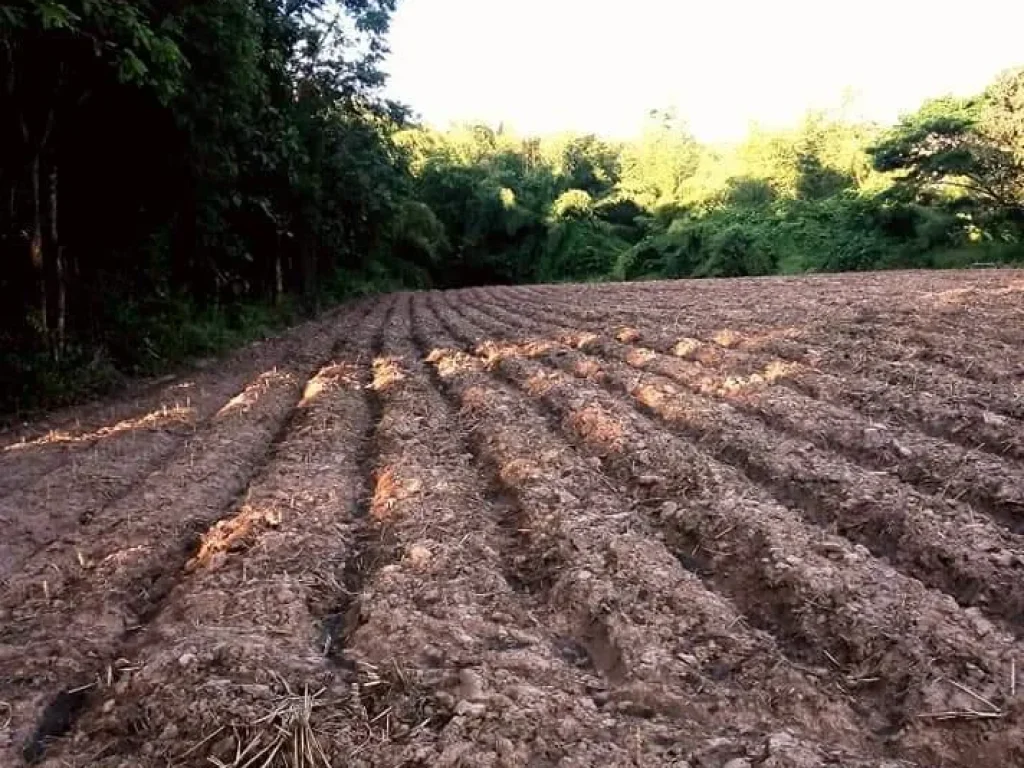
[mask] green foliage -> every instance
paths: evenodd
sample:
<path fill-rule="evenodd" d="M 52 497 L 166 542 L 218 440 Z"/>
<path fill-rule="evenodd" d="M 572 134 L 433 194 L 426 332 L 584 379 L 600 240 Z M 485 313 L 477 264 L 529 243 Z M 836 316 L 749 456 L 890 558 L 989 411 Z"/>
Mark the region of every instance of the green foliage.
<path fill-rule="evenodd" d="M 688 131 L 685 125 L 674 113 L 654 110 L 649 116 L 648 124 L 638 141 L 627 145 L 622 152 L 622 171 L 620 186 L 624 194 L 651 208 L 677 201 L 686 182 L 696 173 L 700 160 L 700 147 Z"/>
<path fill-rule="evenodd" d="M 870 150 L 876 170 L 896 173 L 896 189 L 904 195 L 924 203 L 970 211 L 983 226 L 1001 228 L 1004 235 L 1012 230 L 1015 237 L 1024 221 L 1024 68 L 1002 74 L 983 94 L 971 99 L 942 98 L 928 101 L 916 112 L 906 116 Z"/>
<path fill-rule="evenodd" d="M 616 236 L 612 227 L 605 222 L 590 218 L 569 217 L 553 224 L 548 232 L 547 241 L 536 268 L 536 279 L 545 282 L 568 281 L 585 281 L 599 279 L 610 274 L 618 254 L 629 246 L 628 242 Z"/>
<path fill-rule="evenodd" d="M 591 195 L 582 189 L 570 189 L 560 195 L 553 203 L 551 209 L 551 215 L 555 220 L 574 219 L 585 219 L 591 217 L 594 211 L 594 204 Z"/>
<path fill-rule="evenodd" d="M 0 320 L 6 344 L 0 379 L 37 381 L 40 402 L 71 384 L 63 372 L 77 370 L 146 371 L 234 343 L 265 323 L 252 315 L 262 305 L 276 319 L 294 304 L 310 311 L 336 290 L 338 274 L 359 281 L 424 284 L 446 248 L 436 216 L 411 197 L 407 157 L 393 140 L 405 110 L 382 99 L 384 39 L 395 0 L 293 0 L 237 0 L 128 3 L 114 0 L 16 0 L 0 10 L 0 258 L 8 268 L 0 275 Z M 0 407 L 24 400 L 21 387 L 3 385 Z"/>

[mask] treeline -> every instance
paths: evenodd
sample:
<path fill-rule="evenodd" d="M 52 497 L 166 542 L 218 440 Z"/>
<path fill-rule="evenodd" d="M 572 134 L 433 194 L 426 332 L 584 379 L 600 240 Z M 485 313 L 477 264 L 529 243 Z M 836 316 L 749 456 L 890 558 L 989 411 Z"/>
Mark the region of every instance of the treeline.
<path fill-rule="evenodd" d="M 1024 69 L 1004 73 L 984 93 L 969 99 L 942 98 L 930 101 L 892 127 L 855 122 L 838 113 L 810 112 L 798 126 L 786 131 L 751 130 L 745 141 L 727 147 L 699 143 L 674 114 L 654 111 L 642 136 L 628 143 L 609 142 L 592 135 L 534 139 L 483 126 L 467 126 L 442 133 L 420 128 L 400 132 L 395 139 L 409 154 L 416 198 L 435 216 L 439 233 L 422 251 L 419 262 L 443 283 L 743 276 L 801 272 L 956 266 L 1021 259 L 1024 230 Z"/>
<path fill-rule="evenodd" d="M 153 0 L 8 0 L 0 6 L 0 326 L 0 409 L 53 402 L 64 395 L 107 384 L 121 373 L 155 371 L 190 354 L 211 352 L 294 310 L 313 308 L 327 288 L 388 258 L 411 182 L 402 155 L 390 138 L 405 111 L 381 97 L 386 32 L 396 0 Z"/>
<path fill-rule="evenodd" d="M 652 113 L 646 131 L 633 142 L 611 142 L 593 135 L 523 138 L 499 127 L 470 125 L 439 132 L 410 123 L 407 110 L 382 96 L 386 35 L 396 0 L 176 0 L 7 0 L 0 13 L 0 411 L 51 404 L 103 387 L 125 374 L 154 372 L 191 355 L 209 353 L 333 299 L 391 288 L 539 281 L 742 275 L 902 266 L 940 266 L 1015 257 L 1024 225 L 1024 72 L 1008 72 L 974 99 L 937 99 L 889 129 L 816 113 L 788 132 L 753 131 L 745 141 L 730 147 L 703 146 L 671 113 Z"/>

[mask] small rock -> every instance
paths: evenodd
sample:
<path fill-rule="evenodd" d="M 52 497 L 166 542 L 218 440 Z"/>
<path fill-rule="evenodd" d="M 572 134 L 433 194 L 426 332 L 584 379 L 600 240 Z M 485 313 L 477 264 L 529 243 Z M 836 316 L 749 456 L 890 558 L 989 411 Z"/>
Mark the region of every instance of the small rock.
<path fill-rule="evenodd" d="M 689 665 L 694 666 L 698 665 L 698 660 L 696 656 L 690 654 L 682 653 L 677 653 L 676 655 L 679 660 Z"/>
<path fill-rule="evenodd" d="M 465 700 L 458 703 L 455 708 L 456 715 L 471 717 L 480 717 L 485 713 L 487 708 L 486 704 L 479 702 L 472 702 Z"/>
<path fill-rule="evenodd" d="M 834 556 L 842 557 L 845 553 L 845 546 L 839 542 L 827 540 L 819 543 L 818 548 L 821 554 L 827 557 Z"/>
<path fill-rule="evenodd" d="M 769 753 L 774 753 L 795 746 L 796 740 L 789 732 L 784 731 L 770 735 L 768 741 L 768 747 Z"/>
<path fill-rule="evenodd" d="M 751 768 L 752 764 L 747 758 L 735 758 L 724 764 L 723 768 Z"/>
<path fill-rule="evenodd" d="M 732 749 L 734 745 L 733 741 L 724 737 L 715 737 L 704 743 L 701 750 L 703 752 L 708 752 L 719 751 L 725 749 Z"/>
<path fill-rule="evenodd" d="M 459 673 L 459 695 L 462 699 L 472 701 L 477 701 L 485 698 L 483 682 L 478 674 L 468 669 L 462 669 Z"/>
<path fill-rule="evenodd" d="M 895 440 L 893 440 L 892 443 L 895 448 L 900 455 L 904 458 L 909 458 L 913 456 L 913 451 Z"/>
<path fill-rule="evenodd" d="M 661 484 L 665 482 L 664 478 L 658 475 L 650 474 L 646 474 L 638 477 L 636 481 L 639 485 L 646 486 L 653 486 Z"/>
<path fill-rule="evenodd" d="M 1013 565 L 1017 557 L 1012 553 L 1006 550 L 1000 550 L 993 554 L 992 559 L 998 565 L 1005 567 L 1009 567 Z"/>
<path fill-rule="evenodd" d="M 426 565 L 430 560 L 432 556 L 431 552 L 427 547 L 420 544 L 413 544 L 407 551 L 407 559 L 415 568 L 420 568 Z"/>
<path fill-rule="evenodd" d="M 178 662 L 181 667 L 187 667 L 193 663 L 196 659 L 196 655 L 190 652 L 185 652 L 178 658 Z"/>
<path fill-rule="evenodd" d="M 976 607 L 970 607 L 964 612 L 970 621 L 973 627 L 978 634 L 984 636 L 990 634 L 994 629 L 993 624 L 986 619 Z"/>
<path fill-rule="evenodd" d="M 107 713 L 111 712 L 114 708 L 116 704 L 115 699 L 109 699 L 104 702 L 101 709 L 103 713 Z"/>

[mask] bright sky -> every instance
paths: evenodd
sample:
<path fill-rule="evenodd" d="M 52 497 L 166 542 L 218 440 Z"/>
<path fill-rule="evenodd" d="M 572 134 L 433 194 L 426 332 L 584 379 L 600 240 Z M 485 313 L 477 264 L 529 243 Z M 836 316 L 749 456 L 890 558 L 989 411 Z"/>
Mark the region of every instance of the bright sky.
<path fill-rule="evenodd" d="M 889 122 L 930 95 L 977 92 L 1003 68 L 1024 64 L 1024 1 L 1011 0 L 704 0 L 402 0 L 392 25 L 389 92 L 439 128 L 461 120 L 503 121 L 522 133 L 545 133 L 571 129 L 624 137 L 635 132 L 649 109 L 675 107 L 699 138 L 711 141 L 739 138 L 753 120 L 772 126 L 792 124 L 810 107 L 838 106 L 845 90 L 856 94 L 856 115 Z"/>

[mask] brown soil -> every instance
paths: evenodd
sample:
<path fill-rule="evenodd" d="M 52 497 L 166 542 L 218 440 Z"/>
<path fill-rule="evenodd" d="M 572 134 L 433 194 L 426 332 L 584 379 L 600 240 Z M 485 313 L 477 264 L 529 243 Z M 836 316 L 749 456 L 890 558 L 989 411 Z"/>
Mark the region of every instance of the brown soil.
<path fill-rule="evenodd" d="M 186 375 L 139 385 L 122 397 L 52 415 L 0 434 L 0 765 L 121 766 L 687 766 L 691 768 L 1023 765 L 1024 552 L 1024 276 L 988 271 L 613 285 L 509 287 L 401 295 L 358 303 Z"/>

